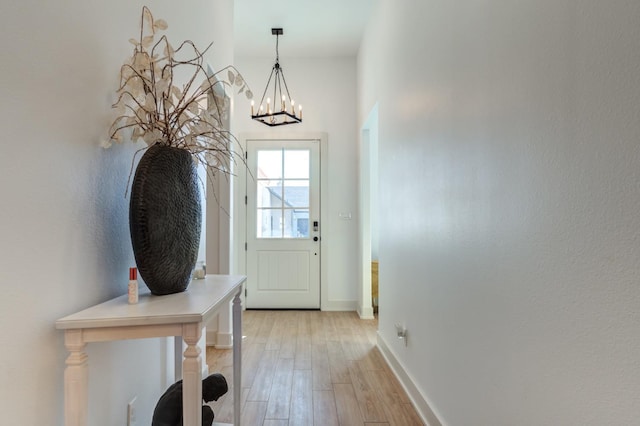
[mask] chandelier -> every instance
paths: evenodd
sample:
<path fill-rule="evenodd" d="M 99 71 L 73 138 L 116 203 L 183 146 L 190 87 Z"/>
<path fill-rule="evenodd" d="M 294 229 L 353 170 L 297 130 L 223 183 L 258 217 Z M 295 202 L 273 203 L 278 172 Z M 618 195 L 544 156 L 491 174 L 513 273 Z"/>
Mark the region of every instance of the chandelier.
<path fill-rule="evenodd" d="M 276 126 L 299 123 L 302 121 L 302 108 L 300 104 L 296 105 L 294 100 L 290 97 L 283 70 L 279 63 L 278 41 L 278 37 L 283 34 L 283 28 L 271 28 L 272 35 L 276 35 L 276 60 L 273 66 L 258 108 L 257 113 L 255 113 L 255 106 L 253 100 L 251 103 L 251 118 L 261 122 L 269 126 Z M 273 98 L 267 96 L 265 104 L 265 96 L 273 94 Z"/>

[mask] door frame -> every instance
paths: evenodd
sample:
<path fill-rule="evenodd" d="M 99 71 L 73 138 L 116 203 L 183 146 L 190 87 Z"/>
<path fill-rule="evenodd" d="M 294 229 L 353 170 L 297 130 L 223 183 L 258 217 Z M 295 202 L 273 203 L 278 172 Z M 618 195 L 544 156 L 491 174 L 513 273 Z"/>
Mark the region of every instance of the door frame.
<path fill-rule="evenodd" d="M 376 102 L 361 129 L 360 150 L 360 164 L 359 177 L 360 181 L 359 214 L 360 219 L 359 240 L 359 256 L 360 266 L 358 275 L 360 284 L 358 294 L 358 305 L 357 312 L 361 319 L 371 319 L 375 318 L 372 302 L 372 253 L 378 251 L 377 227 L 378 223 L 378 204 L 377 199 L 378 183 L 378 105 Z"/>
<path fill-rule="evenodd" d="M 287 132 L 277 131 L 239 133 L 238 142 L 243 153 L 247 150 L 247 140 L 276 140 L 280 141 L 295 140 L 318 140 L 320 144 L 320 239 L 320 311 L 328 305 L 327 260 L 324 254 L 327 246 L 327 236 L 330 235 L 330 231 L 327 208 L 328 170 L 328 135 L 324 132 Z M 244 164 L 237 164 L 234 171 L 234 175 L 232 180 L 233 204 L 231 215 L 232 219 L 231 273 L 246 275 L 247 271 L 247 253 L 245 249 L 246 235 L 247 206 L 245 202 L 245 195 L 248 176 L 247 169 Z"/>

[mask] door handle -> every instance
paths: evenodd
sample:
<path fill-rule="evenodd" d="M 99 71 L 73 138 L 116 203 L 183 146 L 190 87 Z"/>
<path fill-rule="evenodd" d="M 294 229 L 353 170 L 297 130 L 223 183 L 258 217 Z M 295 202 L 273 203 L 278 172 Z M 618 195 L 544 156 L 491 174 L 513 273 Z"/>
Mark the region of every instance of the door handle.
<path fill-rule="evenodd" d="M 314 243 L 315 241 L 316 243 L 319 239 L 319 237 L 315 236 L 313 238 Z"/>

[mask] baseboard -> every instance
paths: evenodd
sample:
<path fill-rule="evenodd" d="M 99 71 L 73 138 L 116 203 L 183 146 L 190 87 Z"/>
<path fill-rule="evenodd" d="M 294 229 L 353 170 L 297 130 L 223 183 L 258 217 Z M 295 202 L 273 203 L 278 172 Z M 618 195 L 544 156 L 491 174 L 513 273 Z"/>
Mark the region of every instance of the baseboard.
<path fill-rule="evenodd" d="M 216 340 L 215 345 L 214 345 L 216 349 L 232 349 L 233 347 L 233 334 L 231 333 L 224 333 L 218 332 L 216 335 Z"/>
<path fill-rule="evenodd" d="M 208 330 L 206 336 L 206 345 L 215 347 L 217 349 L 233 349 L 233 333 L 222 333 L 215 330 Z"/>
<path fill-rule="evenodd" d="M 357 302 L 352 300 L 330 300 L 321 306 L 321 311 L 357 311 Z"/>
<path fill-rule="evenodd" d="M 373 307 L 369 306 L 364 306 L 359 305 L 357 310 L 358 316 L 359 314 L 360 319 L 367 320 L 375 319 Z"/>
<path fill-rule="evenodd" d="M 427 400 L 420 392 L 409 375 L 403 367 L 379 333 L 377 335 L 377 345 L 381 353 L 389 366 L 401 384 L 422 420 L 428 426 L 442 426 L 442 424 L 435 414 Z"/>

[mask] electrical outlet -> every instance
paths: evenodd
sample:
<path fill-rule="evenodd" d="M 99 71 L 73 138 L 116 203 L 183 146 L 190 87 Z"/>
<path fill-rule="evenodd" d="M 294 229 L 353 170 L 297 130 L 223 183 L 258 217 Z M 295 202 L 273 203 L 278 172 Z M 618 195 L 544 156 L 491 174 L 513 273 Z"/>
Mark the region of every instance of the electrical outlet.
<path fill-rule="evenodd" d="M 137 397 L 135 397 L 128 403 L 127 410 L 127 426 L 136 426 L 136 409 L 135 405 Z"/>
<path fill-rule="evenodd" d="M 398 323 L 395 324 L 398 339 L 400 339 L 404 341 L 406 347 L 407 345 L 407 330 L 405 326 Z"/>

